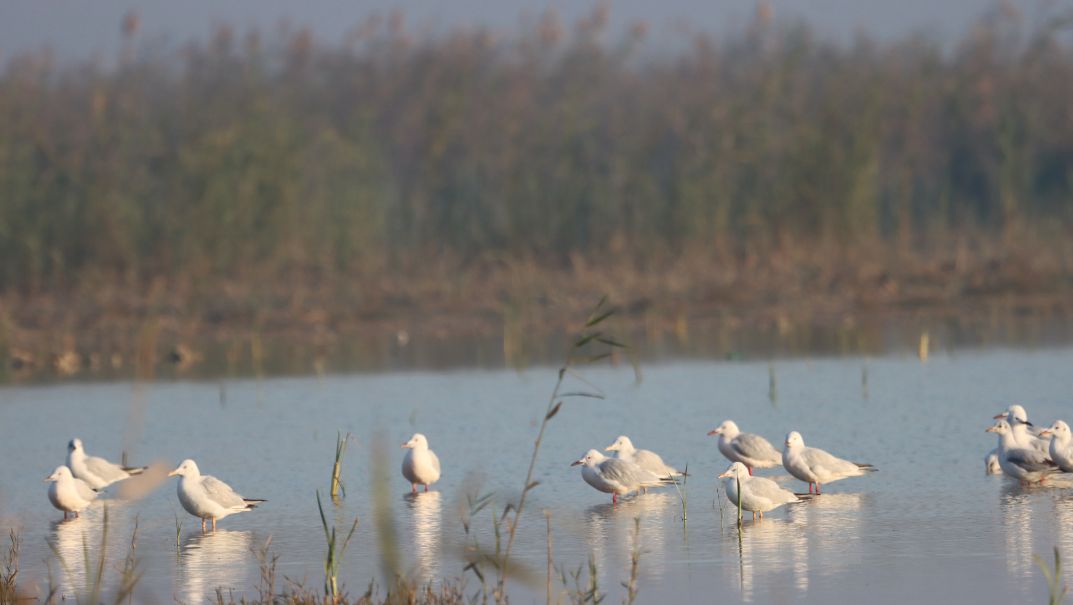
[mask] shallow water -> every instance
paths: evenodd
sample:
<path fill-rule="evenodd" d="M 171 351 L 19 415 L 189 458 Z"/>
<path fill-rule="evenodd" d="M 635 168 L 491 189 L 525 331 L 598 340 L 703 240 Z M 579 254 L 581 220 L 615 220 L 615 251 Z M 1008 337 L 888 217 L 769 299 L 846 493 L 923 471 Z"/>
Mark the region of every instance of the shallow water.
<path fill-rule="evenodd" d="M 543 602 L 546 559 L 545 508 L 551 513 L 555 561 L 568 572 L 595 559 L 600 588 L 618 603 L 629 569 L 635 516 L 641 518 L 639 601 L 802 602 L 1046 602 L 1046 586 L 1032 556 L 1051 557 L 1052 548 L 1073 549 L 1073 486 L 1023 489 L 1010 480 L 984 475 L 982 459 L 996 439 L 983 431 L 1008 403 L 1021 402 L 1037 424 L 1071 416 L 1073 348 L 1028 351 L 1003 349 L 935 355 L 925 364 L 911 356 L 763 362 L 669 362 L 645 366 L 639 385 L 627 368 L 593 368 L 584 375 L 605 392 L 606 400 L 572 399 L 551 422 L 537 468 L 537 480 L 516 547 L 517 558 L 535 575 L 535 585 L 514 584 L 515 602 Z M 125 446 L 132 462 L 197 460 L 203 472 L 222 477 L 247 497 L 268 498 L 262 508 L 222 520 L 216 534 L 205 534 L 177 503 L 174 478 L 138 502 L 110 501 L 106 578 L 117 577 L 135 519 L 139 521 L 138 552 L 144 574 L 135 600 L 201 602 L 218 588 L 251 593 L 259 580 L 255 550 L 270 537 L 280 576 L 321 586 L 324 543 L 314 492 L 328 487 L 337 429 L 356 435 L 342 469 L 348 497 L 333 515 L 341 527 L 357 514 L 361 523 L 343 563 L 341 579 L 353 594 L 383 577 L 371 486 L 371 445 L 380 435 L 390 466 L 390 503 L 402 566 L 422 578 L 462 576 L 465 537 L 461 521 L 466 493 L 496 492 L 499 506 L 518 494 L 537 427 L 555 378 L 554 368 L 524 370 L 418 372 L 220 382 L 174 382 L 15 387 L 0 388 L 0 529 L 17 528 L 22 536 L 22 578 L 46 591 L 48 558 L 64 593 L 71 594 L 86 580 L 82 546 L 101 543 L 103 504 L 96 504 L 80 520 L 57 523 L 63 515 L 49 506 L 41 479 L 64 460 L 67 439 L 79 435 L 90 453 L 115 458 Z M 807 443 L 880 468 L 877 474 L 830 484 L 821 498 L 781 509 L 737 532 L 730 503 L 717 492 L 715 476 L 728 465 L 705 432 L 727 417 L 779 444 L 786 430 L 801 430 Z M 673 488 L 611 505 L 609 497 L 588 487 L 569 463 L 591 447 L 603 448 L 623 433 L 677 465 L 689 465 L 687 522 Z M 412 497 L 398 470 L 402 443 L 416 430 L 424 431 L 443 462 L 444 476 L 433 492 Z M 492 547 L 491 510 L 483 510 L 471 523 L 482 546 Z M 799 492 L 806 487 L 780 471 L 764 471 Z M 50 551 L 49 539 L 68 564 L 66 573 Z M 177 549 L 175 517 L 183 523 Z"/>

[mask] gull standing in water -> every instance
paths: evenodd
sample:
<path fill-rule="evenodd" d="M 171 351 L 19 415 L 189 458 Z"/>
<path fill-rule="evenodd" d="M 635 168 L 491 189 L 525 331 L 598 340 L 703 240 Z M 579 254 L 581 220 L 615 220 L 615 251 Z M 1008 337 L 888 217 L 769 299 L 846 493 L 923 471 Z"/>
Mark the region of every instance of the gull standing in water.
<path fill-rule="evenodd" d="M 708 432 L 709 436 L 719 435 L 718 448 L 724 456 L 733 462 L 742 462 L 746 467 L 751 476 L 754 468 L 770 468 L 779 466 L 782 462 L 782 455 L 764 438 L 755 434 L 741 432 L 736 423 L 730 420 L 726 420 L 718 427 Z"/>
<path fill-rule="evenodd" d="M 1061 420 L 1057 420 L 1051 427 L 1040 431 L 1040 437 L 1049 438 L 1049 454 L 1053 462 L 1064 472 L 1073 472 L 1073 435 L 1068 424 Z"/>
<path fill-rule="evenodd" d="M 791 491 L 781 487 L 769 478 L 749 476 L 747 467 L 742 462 L 733 462 L 726 471 L 717 477 L 725 479 L 725 490 L 727 497 L 735 506 L 739 500 L 738 484 L 741 489 L 741 508 L 752 512 L 754 521 L 759 513 L 761 521 L 764 513 L 788 503 L 798 502 L 802 500 Z"/>
<path fill-rule="evenodd" d="M 628 436 L 623 435 L 618 437 L 614 443 L 604 449 L 610 451 L 616 452 L 616 458 L 633 463 L 642 468 L 655 474 L 661 479 L 670 480 L 675 477 L 683 475 L 683 472 L 667 465 L 659 455 L 649 450 L 635 448 Z"/>
<path fill-rule="evenodd" d="M 871 464 L 857 463 L 838 458 L 821 449 L 805 446 L 802 436 L 796 431 L 792 431 L 786 435 L 782 457 L 785 469 L 793 476 L 809 484 L 809 494 L 813 493 L 814 484 L 816 494 L 820 493 L 821 484 L 833 482 L 849 477 L 864 475 L 867 472 L 877 471 Z"/>
<path fill-rule="evenodd" d="M 102 458 L 87 455 L 80 438 L 73 438 L 68 445 L 67 465 L 74 477 L 84 481 L 95 490 L 100 490 L 112 484 L 143 472 L 148 467 L 125 467 L 108 461 Z"/>
<path fill-rule="evenodd" d="M 644 488 L 662 485 L 659 476 L 632 463 L 618 458 L 610 458 L 591 448 L 583 457 L 573 462 L 571 466 L 582 465 L 582 477 L 592 487 L 602 492 L 612 494 L 612 503 L 617 504 L 617 495 L 626 495 Z"/>
<path fill-rule="evenodd" d="M 201 519 L 202 531 L 206 530 L 206 521 L 211 519 L 212 530 L 216 531 L 216 521 L 232 514 L 251 510 L 266 500 L 244 498 L 234 491 L 229 485 L 210 475 L 202 475 L 194 461 L 188 458 L 167 475 L 180 477 L 177 489 L 178 499 L 185 510 L 192 515 Z"/>
<path fill-rule="evenodd" d="M 1006 419 L 999 419 L 994 426 L 987 428 L 986 432 L 999 434 L 999 463 L 1001 468 L 1006 474 L 1019 480 L 1024 484 L 1037 482 L 1042 483 L 1047 476 L 1059 470 L 1049 457 L 1033 447 L 1025 447 L 1017 443 L 1010 424 Z"/>
<path fill-rule="evenodd" d="M 90 487 L 86 482 L 74 477 L 67 466 L 58 466 L 52 474 L 45 478 L 45 482 L 50 482 L 48 493 L 49 500 L 55 508 L 64 512 L 64 517 L 66 521 L 68 513 L 73 513 L 75 518 L 79 517 L 79 512 L 88 507 L 97 496 L 97 492 Z"/>
<path fill-rule="evenodd" d="M 423 484 L 425 493 L 429 491 L 429 486 L 439 480 L 441 473 L 440 461 L 434 452 L 429 449 L 427 438 L 422 433 L 415 433 L 410 440 L 400 446 L 410 450 L 405 454 L 402 466 L 402 475 L 411 483 L 412 493 L 417 493 L 417 484 Z"/>

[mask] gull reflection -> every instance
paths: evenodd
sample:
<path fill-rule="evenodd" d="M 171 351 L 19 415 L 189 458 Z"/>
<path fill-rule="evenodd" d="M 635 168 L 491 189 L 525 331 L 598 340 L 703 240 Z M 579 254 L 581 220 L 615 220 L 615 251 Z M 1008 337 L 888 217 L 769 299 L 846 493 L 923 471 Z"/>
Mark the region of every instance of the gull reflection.
<path fill-rule="evenodd" d="M 804 577 L 804 586 L 807 590 L 807 559 L 803 570 L 797 569 L 799 550 L 807 550 L 806 528 L 804 524 L 792 521 L 775 518 L 766 518 L 755 523 L 745 523 L 741 529 L 740 541 L 733 546 L 738 549 L 740 581 L 743 601 L 752 602 L 755 598 L 754 590 L 757 585 L 778 586 L 777 582 L 757 581 L 758 572 L 768 576 L 782 573 L 788 570 L 793 570 L 796 581 L 800 572 Z M 785 600 L 789 595 L 781 595 L 780 600 Z M 801 587 L 799 580 L 795 585 Z M 737 529 L 733 531 L 737 538 Z"/>
<path fill-rule="evenodd" d="M 249 531 L 219 530 L 213 533 L 194 533 L 182 546 L 179 568 L 179 579 L 181 583 L 182 602 L 203 602 L 216 592 L 216 588 L 243 590 L 247 585 L 247 559 L 251 554 L 250 549 L 252 537 Z"/>
<path fill-rule="evenodd" d="M 605 503 L 590 507 L 586 513 L 586 536 L 589 548 L 599 570 L 612 569 L 606 567 L 608 552 L 617 553 L 621 558 L 615 569 L 621 568 L 624 578 L 628 576 L 634 547 L 639 544 L 645 564 L 641 568 L 647 577 L 658 579 L 665 573 L 666 526 L 680 502 L 677 494 L 652 492 L 623 500 L 616 505 Z M 639 543 L 635 530 L 635 518 L 640 518 L 640 528 Z"/>
<path fill-rule="evenodd" d="M 1002 512 L 1002 524 L 1006 545 L 1006 559 L 1008 572 L 1013 576 L 1028 577 L 1033 574 L 1032 527 L 1032 509 L 1029 494 L 1013 483 L 1007 483 L 1003 487 L 1000 505 Z"/>
<path fill-rule="evenodd" d="M 426 582 L 431 581 L 439 576 L 440 552 L 442 494 L 438 491 L 405 494 L 404 498 L 410 511 L 409 528 L 412 537 L 417 565 L 417 574 Z"/>
<path fill-rule="evenodd" d="M 54 521 L 51 525 L 50 545 L 54 553 L 59 559 L 59 566 L 62 571 L 59 587 L 62 598 L 72 598 L 84 594 L 87 588 L 85 571 L 90 565 L 84 559 L 90 545 L 95 545 L 99 545 L 99 531 L 94 531 L 99 525 L 99 520 L 91 520 L 84 514 L 79 517 L 60 521 Z M 96 546 L 92 550 L 97 551 Z"/>
<path fill-rule="evenodd" d="M 1061 552 L 1066 553 L 1073 552 L 1073 534 L 1070 530 L 1073 525 L 1073 497 L 1066 496 L 1060 498 L 1055 501 L 1055 511 L 1054 522 L 1051 528 L 1057 535 L 1057 541 L 1060 548 Z M 1073 581 L 1073 570 L 1069 569 L 1070 565 L 1063 569 L 1067 582 Z M 1049 554 L 1043 558 L 1049 559 Z"/>

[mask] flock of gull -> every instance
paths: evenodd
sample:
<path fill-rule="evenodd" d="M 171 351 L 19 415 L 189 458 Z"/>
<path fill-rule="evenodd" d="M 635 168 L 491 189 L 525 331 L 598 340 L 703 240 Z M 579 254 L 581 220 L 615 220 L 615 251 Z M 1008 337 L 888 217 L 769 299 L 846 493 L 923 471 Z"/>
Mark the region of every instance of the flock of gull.
<path fill-rule="evenodd" d="M 1023 484 L 1042 483 L 1053 474 L 1063 472 L 1073 472 L 1073 436 L 1067 423 L 1059 419 L 1049 428 L 1036 430 L 1028 418 L 1025 409 L 1019 405 L 1011 405 L 1007 410 L 994 416 L 996 423 L 985 430 L 998 435 L 998 446 L 984 457 L 986 471 L 992 474 L 1003 473 L 1019 480 Z"/>
<path fill-rule="evenodd" d="M 841 459 L 822 449 L 806 446 L 800 432 L 792 431 L 786 435 L 781 452 L 759 434 L 742 432 L 734 421 L 727 420 L 707 434 L 718 437 L 718 450 L 732 463 L 719 477 L 725 480 L 725 493 L 732 503 L 762 519 L 765 512 L 820 494 L 821 485 L 878 470 L 873 465 Z M 995 417 L 996 423 L 986 430 L 998 435 L 998 446 L 984 457 L 987 473 L 1004 473 L 1025 483 L 1043 483 L 1052 473 L 1073 472 L 1073 435 L 1065 422 L 1058 420 L 1049 428 L 1036 431 L 1021 405 L 1013 405 Z M 598 491 L 611 494 L 613 505 L 618 497 L 676 484 L 686 473 L 668 464 L 655 452 L 637 448 L 625 434 L 604 449 L 614 454 L 612 458 L 593 448 L 571 465 L 580 466 L 583 480 Z M 48 497 L 55 508 L 75 515 L 87 508 L 104 488 L 144 472 L 147 467 L 128 467 L 86 454 L 80 438 L 69 441 L 67 461 L 45 479 L 50 482 Z M 195 461 L 187 458 L 167 476 L 178 476 L 177 498 L 185 510 L 201 520 L 202 529 L 234 513 L 249 511 L 265 500 L 244 498 L 222 480 L 201 473 Z M 426 492 L 441 476 L 440 462 L 424 435 L 419 432 L 401 446 L 407 449 L 401 469 L 414 494 L 421 484 Z M 767 478 L 752 475 L 754 470 L 781 466 L 792 476 L 808 484 L 808 494 L 794 492 Z"/>
<path fill-rule="evenodd" d="M 718 477 L 725 479 L 725 492 L 730 501 L 762 519 L 764 513 L 789 503 L 793 503 L 820 493 L 821 485 L 878 470 L 870 464 L 852 462 L 837 457 L 824 450 L 806 446 L 800 433 L 793 431 L 787 434 L 781 452 L 761 435 L 742 432 L 734 421 L 726 420 L 718 427 L 709 432 L 708 436 L 718 436 L 718 449 L 732 464 Z M 636 448 L 627 436 L 619 436 L 606 450 L 616 453 L 613 459 L 593 449 L 572 464 L 582 466 L 582 476 L 586 483 L 599 491 L 612 494 L 612 503 L 617 502 L 618 496 L 676 483 L 685 473 L 667 465 L 659 455 L 652 451 Z M 773 468 L 781 465 L 794 477 L 808 484 L 809 494 L 796 494 L 770 479 L 753 475 L 753 469 Z"/>

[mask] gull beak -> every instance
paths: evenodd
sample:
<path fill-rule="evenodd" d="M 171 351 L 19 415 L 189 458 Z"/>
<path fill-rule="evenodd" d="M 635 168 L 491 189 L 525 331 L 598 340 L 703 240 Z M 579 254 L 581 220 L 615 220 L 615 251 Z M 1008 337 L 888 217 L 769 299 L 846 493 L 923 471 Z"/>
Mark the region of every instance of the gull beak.
<path fill-rule="evenodd" d="M 176 476 L 179 474 L 179 470 L 181 469 L 176 468 L 176 469 L 168 473 L 167 476 L 170 477 Z"/>
<path fill-rule="evenodd" d="M 1034 427 L 1033 423 L 1030 423 L 1032 422 L 1026 420 L 1022 423 L 1030 427 Z"/>
<path fill-rule="evenodd" d="M 575 466 L 584 464 L 584 459 L 580 459 L 573 462 L 572 462 L 570 466 Z"/>
<path fill-rule="evenodd" d="M 43 480 L 43 482 L 50 482 L 53 480 L 53 476 L 52 475 L 45 477 Z"/>
<path fill-rule="evenodd" d="M 997 431 L 997 427 L 993 426 L 986 429 L 985 428 L 985 432 L 993 433 Z"/>
<path fill-rule="evenodd" d="M 1002 412 L 993 416 L 993 419 L 997 419 L 1006 418 L 1007 414 L 1006 412 Z"/>
<path fill-rule="evenodd" d="M 605 451 L 616 451 L 617 449 L 618 448 L 614 445 L 612 445 L 605 448 Z"/>
<path fill-rule="evenodd" d="M 405 449 L 408 448 L 412 447 L 409 441 L 405 443 L 401 444 L 401 448 Z"/>
<path fill-rule="evenodd" d="M 717 429 L 713 429 L 706 434 L 709 436 L 713 436 L 718 434 L 721 432 L 720 429 L 716 428 Z"/>
<path fill-rule="evenodd" d="M 1038 434 L 1040 437 L 1049 436 L 1053 434 L 1051 430 L 1049 429 L 1043 429 Z"/>
<path fill-rule="evenodd" d="M 729 471 L 719 474 L 717 478 L 726 478 L 730 477 L 730 475 Z"/>

